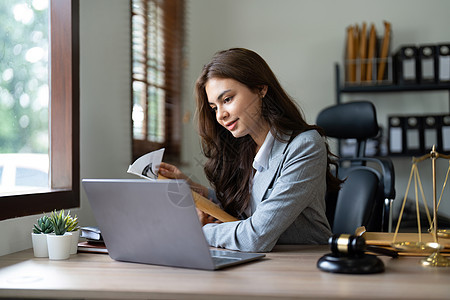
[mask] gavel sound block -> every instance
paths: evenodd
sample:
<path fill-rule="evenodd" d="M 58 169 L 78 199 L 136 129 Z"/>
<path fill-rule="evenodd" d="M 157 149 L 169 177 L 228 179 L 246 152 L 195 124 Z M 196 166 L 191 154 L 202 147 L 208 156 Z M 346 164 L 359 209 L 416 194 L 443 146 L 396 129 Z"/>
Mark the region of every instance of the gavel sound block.
<path fill-rule="evenodd" d="M 320 270 L 333 273 L 360 274 L 368 274 L 384 272 L 385 268 L 383 263 L 379 258 L 374 255 L 369 254 L 365 254 L 366 246 L 364 238 L 347 234 L 330 236 L 329 243 L 332 253 L 326 254 L 319 259 L 317 263 L 317 266 Z"/>

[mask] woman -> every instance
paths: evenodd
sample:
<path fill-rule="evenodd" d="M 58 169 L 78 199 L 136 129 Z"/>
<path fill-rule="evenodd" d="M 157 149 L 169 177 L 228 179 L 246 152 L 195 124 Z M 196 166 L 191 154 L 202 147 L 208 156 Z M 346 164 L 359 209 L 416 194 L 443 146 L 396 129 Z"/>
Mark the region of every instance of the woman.
<path fill-rule="evenodd" d="M 216 53 L 211 62 L 205 66 L 196 83 L 197 117 L 203 152 L 207 159 L 204 170 L 213 190 L 192 181 L 173 165 L 162 163 L 159 170 L 166 177 L 187 179 L 192 188 L 220 205 L 229 213 L 239 218 L 239 222 L 215 223 L 209 216 L 199 213 L 206 239 L 211 246 L 243 251 L 260 252 L 271 251 L 275 244 L 326 244 L 331 232 L 325 213 L 325 195 L 327 191 L 337 191 L 341 182 L 330 173 L 331 154 L 321 131 L 317 126 L 307 124 L 298 108 L 282 87 L 266 62 L 255 52 L 240 48 L 234 48 Z"/>

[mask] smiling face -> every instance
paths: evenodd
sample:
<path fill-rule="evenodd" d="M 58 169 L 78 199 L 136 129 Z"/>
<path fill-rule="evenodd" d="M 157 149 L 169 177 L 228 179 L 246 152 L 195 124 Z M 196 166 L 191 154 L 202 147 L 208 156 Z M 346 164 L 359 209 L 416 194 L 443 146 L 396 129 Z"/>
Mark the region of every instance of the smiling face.
<path fill-rule="evenodd" d="M 261 146 L 269 130 L 269 124 L 261 117 L 261 109 L 262 99 L 267 91 L 267 86 L 262 87 L 260 91 L 253 91 L 246 86 L 233 79 L 225 78 L 212 78 L 207 81 L 205 88 L 208 100 L 210 106 L 215 112 L 217 122 L 231 132 L 235 138 L 246 136 L 248 134 L 251 136 L 258 146 Z"/>

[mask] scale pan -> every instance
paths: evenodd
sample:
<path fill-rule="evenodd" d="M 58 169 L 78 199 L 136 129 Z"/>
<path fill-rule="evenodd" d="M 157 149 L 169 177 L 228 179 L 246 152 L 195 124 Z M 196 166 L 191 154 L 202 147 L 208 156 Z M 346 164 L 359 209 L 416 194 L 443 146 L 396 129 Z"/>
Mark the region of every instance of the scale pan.
<path fill-rule="evenodd" d="M 450 229 L 438 229 L 437 232 L 437 236 L 441 238 L 446 238 L 446 239 L 450 238 Z"/>
<path fill-rule="evenodd" d="M 429 251 L 433 249 L 425 243 L 423 242 L 396 242 L 391 244 L 391 246 L 400 251 L 414 252 L 418 252 Z"/>

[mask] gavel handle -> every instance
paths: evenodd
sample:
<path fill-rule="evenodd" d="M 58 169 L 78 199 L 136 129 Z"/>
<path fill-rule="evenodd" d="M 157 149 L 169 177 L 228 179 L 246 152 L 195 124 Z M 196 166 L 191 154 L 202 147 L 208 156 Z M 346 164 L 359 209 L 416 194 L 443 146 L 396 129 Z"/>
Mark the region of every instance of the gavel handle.
<path fill-rule="evenodd" d="M 207 214 L 212 216 L 218 220 L 225 222 L 238 221 L 238 219 L 233 216 L 232 216 L 223 210 L 217 205 L 196 192 L 191 190 L 194 202 L 197 208 Z M 161 175 L 158 175 L 158 179 L 169 179 Z"/>
<path fill-rule="evenodd" d="M 397 251 L 388 249 L 374 245 L 366 245 L 366 250 L 374 253 L 389 256 L 395 258 L 399 257 L 398 256 L 398 252 Z"/>

